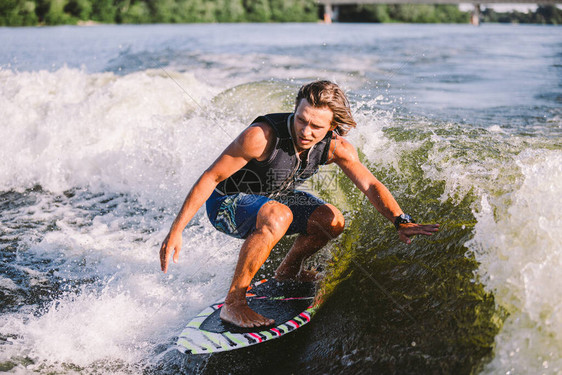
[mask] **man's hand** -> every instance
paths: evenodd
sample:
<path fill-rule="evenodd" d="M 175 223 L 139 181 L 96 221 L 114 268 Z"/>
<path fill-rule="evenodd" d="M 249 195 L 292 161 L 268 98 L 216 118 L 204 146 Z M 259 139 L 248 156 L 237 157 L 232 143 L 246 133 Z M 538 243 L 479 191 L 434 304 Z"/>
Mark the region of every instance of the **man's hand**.
<path fill-rule="evenodd" d="M 432 235 L 439 230 L 439 224 L 430 224 L 424 225 L 412 223 L 405 223 L 399 225 L 398 234 L 401 241 L 407 244 L 411 244 L 411 237 L 417 235 L 428 235 L 428 236 Z"/>
<path fill-rule="evenodd" d="M 167 272 L 169 260 L 170 256 L 173 250 L 173 262 L 177 263 L 179 258 L 179 254 L 181 249 L 182 243 L 182 233 L 177 234 L 170 232 L 165 239 L 161 247 L 160 252 L 161 269 L 165 273 Z"/>

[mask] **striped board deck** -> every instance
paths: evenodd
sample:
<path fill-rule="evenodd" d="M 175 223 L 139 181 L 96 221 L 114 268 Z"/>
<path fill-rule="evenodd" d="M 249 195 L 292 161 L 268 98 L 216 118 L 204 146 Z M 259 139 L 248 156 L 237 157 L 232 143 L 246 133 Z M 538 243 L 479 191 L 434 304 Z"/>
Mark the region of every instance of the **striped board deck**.
<path fill-rule="evenodd" d="M 243 348 L 280 337 L 301 327 L 310 321 L 317 307 L 314 303 L 315 287 L 314 283 L 278 282 L 273 279 L 269 280 L 265 279 L 255 284 L 249 288 L 246 296 L 250 308 L 266 317 L 274 319 L 275 323 L 271 326 L 255 328 L 241 328 L 222 321 L 219 315 L 223 302 L 216 303 L 206 308 L 189 322 L 178 338 L 177 344 L 180 351 L 193 354 L 207 354 Z"/>

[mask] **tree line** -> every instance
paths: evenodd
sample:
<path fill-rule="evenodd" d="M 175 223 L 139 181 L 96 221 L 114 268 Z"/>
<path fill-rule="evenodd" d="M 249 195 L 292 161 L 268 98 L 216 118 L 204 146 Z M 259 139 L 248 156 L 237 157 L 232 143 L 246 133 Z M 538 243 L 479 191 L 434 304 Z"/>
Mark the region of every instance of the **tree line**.
<path fill-rule="evenodd" d="M 562 25 L 562 10 L 553 5 L 539 5 L 535 12 L 530 12 L 524 13 L 516 11 L 507 13 L 503 12 L 496 12 L 492 9 L 487 9 L 483 11 L 481 17 L 483 22 L 508 23 L 524 23 L 543 24 Z"/>
<path fill-rule="evenodd" d="M 460 11 L 457 5 L 449 4 L 441 4 L 437 5 L 427 4 L 364 4 L 362 5 L 347 5 L 339 7 L 339 21 L 344 22 L 373 22 L 380 23 L 395 22 L 418 23 L 469 23 L 471 13 Z"/>
<path fill-rule="evenodd" d="M 339 21 L 344 22 L 400 22 L 423 23 L 469 23 L 471 13 L 460 11 L 457 5 L 449 4 L 440 4 L 436 5 L 426 4 L 365 4 L 363 5 L 348 5 L 339 7 Z M 562 10 L 553 5 L 539 5 L 535 12 L 522 13 L 518 11 L 499 13 L 490 8 L 485 9 L 481 14 L 481 21 L 492 23 L 523 23 L 546 24 L 562 25 Z"/>
<path fill-rule="evenodd" d="M 102 23 L 130 23 L 135 24 L 154 23 L 273 22 L 316 22 L 321 18 L 323 11 L 314 0 L 130 0 L 0 0 L 0 26 L 25 26 L 75 24 L 85 21 L 92 21 Z M 406 4 L 366 4 L 339 6 L 339 22 L 366 22 L 467 23 L 470 16 L 469 12 L 461 12 L 456 5 Z M 540 6 L 535 13 L 496 13 L 492 11 L 486 11 L 482 14 L 484 22 L 502 22 L 562 24 L 562 10 L 554 6 Z"/>
<path fill-rule="evenodd" d="M 49 25 L 72 24 L 89 20 L 101 23 L 182 23 L 211 22 L 314 22 L 318 20 L 318 10 L 317 3 L 313 0 L 160 0 L 156 1 L 152 0 L 0 0 L 0 25 L 7 26 L 28 26 L 40 24 Z"/>

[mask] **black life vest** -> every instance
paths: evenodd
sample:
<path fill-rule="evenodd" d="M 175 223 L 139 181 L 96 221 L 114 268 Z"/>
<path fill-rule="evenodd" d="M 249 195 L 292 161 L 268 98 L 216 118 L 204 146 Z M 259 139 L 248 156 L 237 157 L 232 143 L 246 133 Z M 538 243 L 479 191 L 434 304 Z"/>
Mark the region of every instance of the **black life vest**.
<path fill-rule="evenodd" d="M 277 113 L 258 117 L 252 123 L 265 122 L 273 127 L 275 135 L 275 145 L 268 159 L 261 161 L 254 159 L 250 160 L 244 167 L 225 180 L 218 184 L 216 190 L 223 195 L 227 195 L 239 193 L 256 194 L 273 197 L 293 191 L 301 184 L 317 172 L 320 165 L 326 164 L 328 157 L 332 135 L 331 131 L 318 143 L 306 152 L 301 154 L 302 160 L 296 151 L 290 130 L 293 124 L 293 113 Z"/>

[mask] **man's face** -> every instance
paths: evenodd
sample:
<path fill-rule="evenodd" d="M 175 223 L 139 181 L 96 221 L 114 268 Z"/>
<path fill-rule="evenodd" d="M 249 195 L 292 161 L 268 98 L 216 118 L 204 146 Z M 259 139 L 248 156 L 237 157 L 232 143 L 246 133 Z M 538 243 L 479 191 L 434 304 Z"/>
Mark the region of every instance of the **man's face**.
<path fill-rule="evenodd" d="M 331 123 L 333 116 L 333 112 L 327 107 L 314 107 L 305 99 L 301 99 L 301 100 L 295 111 L 294 128 L 295 143 L 298 150 L 303 151 L 309 149 L 314 145 L 321 141 L 326 135 L 328 131 L 333 130 Z"/>

